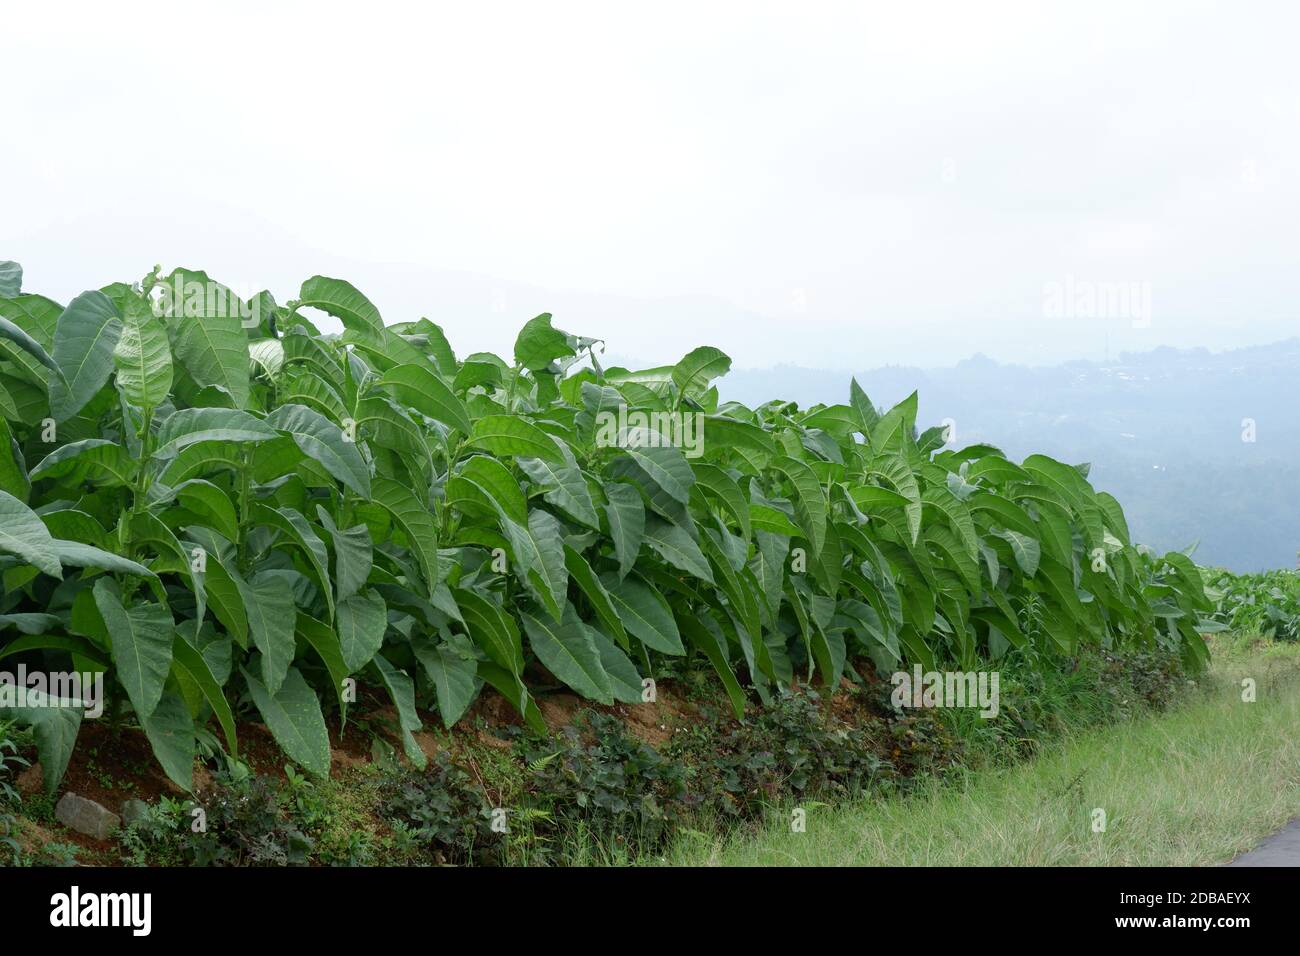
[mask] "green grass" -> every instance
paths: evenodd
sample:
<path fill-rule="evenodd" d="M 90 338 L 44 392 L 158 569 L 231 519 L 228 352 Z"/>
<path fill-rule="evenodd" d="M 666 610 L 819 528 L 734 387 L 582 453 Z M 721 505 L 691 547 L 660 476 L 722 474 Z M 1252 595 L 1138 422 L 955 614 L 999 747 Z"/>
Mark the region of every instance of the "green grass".
<path fill-rule="evenodd" d="M 907 797 L 871 798 L 837 808 L 808 807 L 805 833 L 790 832 L 791 807 L 773 811 L 773 823 L 759 833 L 733 837 L 697 830 L 683 836 L 659 862 L 674 865 L 1138 865 L 1175 866 L 1220 864 L 1249 849 L 1300 812 L 1300 646 L 1261 644 L 1241 638 L 1216 642 L 1213 671 L 1201 685 L 1187 688 L 1170 711 L 1064 736 L 1031 760 L 1012 766 L 986 766 L 927 786 Z M 1257 702 L 1243 703 L 1241 681 L 1246 676 L 1257 682 Z M 1094 810 L 1106 811 L 1105 832 L 1093 832 Z"/>

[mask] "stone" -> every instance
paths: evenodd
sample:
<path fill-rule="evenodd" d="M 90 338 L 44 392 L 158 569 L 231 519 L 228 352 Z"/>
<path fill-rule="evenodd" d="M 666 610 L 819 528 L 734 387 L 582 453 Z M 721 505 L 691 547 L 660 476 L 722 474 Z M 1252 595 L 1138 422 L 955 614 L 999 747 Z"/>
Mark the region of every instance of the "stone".
<path fill-rule="evenodd" d="M 68 791 L 59 801 L 55 809 L 55 816 L 58 821 L 69 828 L 98 840 L 106 840 L 121 824 L 121 818 L 98 803 Z"/>
<path fill-rule="evenodd" d="M 147 818 L 150 810 L 149 805 L 145 802 L 135 797 L 124 801 L 120 808 L 120 815 L 125 826 L 129 826 Z"/>

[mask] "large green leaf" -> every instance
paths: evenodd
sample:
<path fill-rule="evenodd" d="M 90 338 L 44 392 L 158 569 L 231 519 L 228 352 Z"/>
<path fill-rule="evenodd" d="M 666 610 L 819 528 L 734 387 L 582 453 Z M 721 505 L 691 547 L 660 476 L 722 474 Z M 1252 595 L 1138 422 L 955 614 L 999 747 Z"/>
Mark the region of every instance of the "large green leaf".
<path fill-rule="evenodd" d="M 190 408 L 175 412 L 163 422 L 158 432 L 154 456 L 161 459 L 173 458 L 189 446 L 203 442 L 260 442 L 276 438 L 278 434 L 274 426 L 240 410 L 219 408 Z"/>
<path fill-rule="evenodd" d="M 514 348 L 516 363 L 520 366 L 534 371 L 544 369 L 554 360 L 574 355 L 576 350 L 569 344 L 569 338 L 564 332 L 554 329 L 551 324 L 552 316 L 548 313 L 543 313 L 526 323 L 517 338 Z"/>
<path fill-rule="evenodd" d="M 242 671 L 255 704 L 272 735 L 287 755 L 314 775 L 324 778 L 328 776 L 331 758 L 328 732 L 316 693 L 295 667 L 287 671 L 277 693 L 272 694 L 264 684 L 246 670 Z"/>
<path fill-rule="evenodd" d="M 61 445 L 39 462 L 31 471 L 29 476 L 32 481 L 43 479 L 65 479 L 72 483 L 91 481 L 107 485 L 130 485 L 134 480 L 138 466 L 121 444 L 104 439 L 89 438 Z"/>
<path fill-rule="evenodd" d="M 600 579 L 619 614 L 626 630 L 651 649 L 671 655 L 683 655 L 685 651 L 672 611 L 663 597 L 634 576 L 620 580 L 611 574 Z"/>
<path fill-rule="evenodd" d="M 232 756 L 238 756 L 235 722 L 233 712 L 217 680 L 203 655 L 182 636 L 177 635 L 173 644 L 173 666 L 185 673 L 201 691 L 220 723 Z"/>
<path fill-rule="evenodd" d="M 164 694 L 151 714 L 140 718 L 140 722 L 154 754 L 170 780 L 186 791 L 193 790 L 193 768 L 195 745 L 193 720 L 180 693 L 169 692 Z"/>
<path fill-rule="evenodd" d="M 693 350 L 677 363 L 672 372 L 672 380 L 683 394 L 697 394 L 704 391 L 712 379 L 726 374 L 731 366 L 731 358 L 718 349 L 708 346 L 702 346 Z"/>
<path fill-rule="evenodd" d="M 348 441 L 342 429 L 317 412 L 301 405 L 287 404 L 276 408 L 265 420 L 266 425 L 292 437 L 300 449 L 309 457 L 318 462 L 335 478 L 365 499 L 372 495 L 369 469 L 355 442 Z"/>
<path fill-rule="evenodd" d="M 566 568 L 570 576 L 587 598 L 601 622 L 605 627 L 623 646 L 627 646 L 625 629 L 618 612 L 615 608 L 608 592 L 582 554 L 566 544 L 564 548 Z"/>
<path fill-rule="evenodd" d="M 409 760 L 419 769 L 423 769 L 427 762 L 427 757 L 412 734 L 422 729 L 422 723 L 416 710 L 414 687 L 414 681 L 403 671 L 391 664 L 381 655 L 375 655 L 374 660 L 375 669 L 393 701 L 398 714 L 399 724 L 405 752 Z"/>
<path fill-rule="evenodd" d="M 154 311 L 152 303 L 141 295 L 131 294 L 126 298 L 122 321 L 122 330 L 113 352 L 117 383 L 128 403 L 141 408 L 154 408 L 162 404 L 169 396 L 173 377 L 172 358 L 166 329 Z"/>
<path fill-rule="evenodd" d="M 813 552 L 820 553 L 825 542 L 828 507 L 826 496 L 814 471 L 805 463 L 789 457 L 784 457 L 773 461 L 772 467 L 786 476 L 791 486 L 796 519 Z"/>
<path fill-rule="evenodd" d="M 42 780 L 47 794 L 53 795 L 64 777 L 72 755 L 83 717 L 83 702 L 52 698 L 42 691 L 33 688 L 28 691 L 26 707 L 0 707 L 0 716 L 32 727 L 42 774 Z"/>
<path fill-rule="evenodd" d="M 518 464 L 533 484 L 543 489 L 543 498 L 578 522 L 592 528 L 599 528 L 599 519 L 586 480 L 572 452 L 567 445 L 556 440 L 564 462 L 558 463 L 538 458 L 518 458 Z"/>
<path fill-rule="evenodd" d="M 344 529 L 337 528 L 329 513 L 323 506 L 317 505 L 317 515 L 330 536 L 334 552 L 334 577 L 337 601 L 341 602 L 358 592 L 366 582 L 373 565 L 373 544 L 369 530 L 364 524 Z"/>
<path fill-rule="evenodd" d="M 697 542 L 680 526 L 652 517 L 648 520 L 645 532 L 645 542 L 658 553 L 671 567 L 711 584 L 715 583 L 713 574 Z"/>
<path fill-rule="evenodd" d="M 171 613 L 160 604 L 146 603 L 124 607 L 117 587 L 109 579 L 101 579 L 94 585 L 94 600 L 109 634 L 116 673 L 139 717 L 146 718 L 157 708 L 171 666 L 175 627 Z"/>
<path fill-rule="evenodd" d="M 57 421 L 62 422 L 77 414 L 108 380 L 113 368 L 115 348 L 123 331 L 121 314 L 111 300 L 100 291 L 84 292 L 71 301 L 57 321 L 51 356 L 61 372 L 59 376 L 51 376 L 49 384 L 49 400 L 51 413 Z"/>
<path fill-rule="evenodd" d="M 334 601 L 332 583 L 329 572 L 329 554 L 326 546 L 317 533 L 316 529 L 303 515 L 291 508 L 285 507 L 274 509 L 255 502 L 249 510 L 249 517 L 260 524 L 278 529 L 296 546 L 307 559 L 320 587 L 320 592 L 325 601 L 330 617 L 334 616 Z"/>
<path fill-rule="evenodd" d="M 297 305 L 316 308 L 339 319 L 346 328 L 364 336 L 383 337 L 384 323 L 376 307 L 350 283 L 343 280 L 314 275 L 302 284 Z"/>
<path fill-rule="evenodd" d="M 16 555 L 25 562 L 33 565 L 43 572 L 57 578 L 62 578 L 60 560 L 49 531 L 39 517 L 25 504 L 6 492 L 0 491 L 0 551 Z"/>
<path fill-rule="evenodd" d="M 606 704 L 614 702 L 610 679 L 601 662 L 600 652 L 590 630 L 582 623 L 571 605 L 567 605 L 560 622 L 544 620 L 523 611 L 521 617 L 532 648 L 540 661 L 559 679 L 583 696 Z"/>
<path fill-rule="evenodd" d="M 405 534 L 408 546 L 416 557 L 431 595 L 439 581 L 437 546 L 438 536 L 437 525 L 427 508 L 407 489 L 391 478 L 376 478 L 373 484 L 373 501 L 384 508 Z"/>
<path fill-rule="evenodd" d="M 341 646 L 343 659 L 350 672 L 358 671 L 372 659 L 382 646 L 387 624 L 387 608 L 382 596 L 371 589 L 351 596 L 338 604 L 336 627 Z"/>
<path fill-rule="evenodd" d="M 262 679 L 270 693 L 278 692 L 295 656 L 294 626 L 295 622 L 293 593 L 289 584 L 283 577 L 273 574 L 256 575 L 247 581 L 232 575 L 242 597 L 250 634 L 253 642 L 262 655 Z"/>
<path fill-rule="evenodd" d="M 472 702 L 477 691 L 476 674 L 477 665 L 473 656 L 462 652 L 450 643 L 444 642 L 436 645 L 429 639 L 412 640 L 412 649 L 435 689 L 439 711 L 445 727 L 449 729 L 461 718 Z"/>
<path fill-rule="evenodd" d="M 471 430 L 470 418 L 464 404 L 434 372 L 422 365 L 398 365 L 387 371 L 377 384 L 386 388 L 403 403 L 430 418 L 457 429 L 467 436 Z"/>
<path fill-rule="evenodd" d="M 645 508 L 640 495 L 635 488 L 628 484 L 619 482 L 611 482 L 604 486 L 607 502 L 605 510 L 609 526 L 609 531 L 619 565 L 619 576 L 624 577 L 635 563 L 643 540 L 646 521 Z"/>
<path fill-rule="evenodd" d="M 476 645 L 481 648 L 494 663 L 518 680 L 522 676 L 523 666 L 522 645 L 516 621 L 499 606 L 476 592 L 465 589 L 452 591 L 463 615 L 467 633 Z"/>
<path fill-rule="evenodd" d="M 232 291 L 210 279 L 206 274 L 177 268 L 168 280 L 172 289 L 181 294 L 175 295 L 169 321 L 174 334 L 173 345 L 176 357 L 199 386 L 217 386 L 229 394 L 235 407 L 246 408 L 249 398 L 250 349 L 238 298 Z M 202 290 L 200 295 L 189 294 L 191 284 Z"/>
<path fill-rule="evenodd" d="M 508 415 L 493 414 L 484 416 L 474 423 L 468 443 L 472 446 L 482 448 L 498 456 L 532 457 L 562 465 L 564 461 L 560 451 L 555 442 L 537 426 L 524 419 Z"/>

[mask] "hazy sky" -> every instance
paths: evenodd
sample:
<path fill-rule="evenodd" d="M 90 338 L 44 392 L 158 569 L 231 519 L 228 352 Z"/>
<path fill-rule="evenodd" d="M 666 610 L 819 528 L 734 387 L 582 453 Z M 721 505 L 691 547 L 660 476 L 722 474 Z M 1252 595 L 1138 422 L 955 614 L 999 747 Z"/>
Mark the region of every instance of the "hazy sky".
<path fill-rule="evenodd" d="M 268 287 L 283 301 L 313 272 L 352 278 L 392 322 L 426 315 L 445 326 L 457 351 L 507 350 L 521 321 L 549 308 L 562 328 L 606 338 L 611 354 L 665 362 L 706 341 L 727 350 L 741 367 L 787 362 L 840 368 L 951 362 L 978 350 L 1005 360 L 1043 362 L 1165 344 L 1231 347 L 1300 334 L 1300 76 L 1294 48 L 1300 21 L 1295 3 L 686 3 L 392 5 L 366 4 L 28 4 L 6 7 L 1 34 L 0 256 L 24 263 L 28 287 L 65 300 L 85 288 L 143 275 L 156 263 L 203 268 L 243 292 Z"/>

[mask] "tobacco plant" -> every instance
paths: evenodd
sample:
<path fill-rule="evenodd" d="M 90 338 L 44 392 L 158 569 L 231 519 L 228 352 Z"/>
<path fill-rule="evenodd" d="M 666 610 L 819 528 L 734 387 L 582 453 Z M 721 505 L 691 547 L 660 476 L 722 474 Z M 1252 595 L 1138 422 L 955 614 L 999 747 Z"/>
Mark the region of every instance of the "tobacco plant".
<path fill-rule="evenodd" d="M 265 291 L 246 301 L 202 272 L 181 269 L 82 293 L 65 306 L 21 289 L 21 268 L 0 262 L 0 658 L 50 670 L 105 673 L 111 722 L 141 727 L 168 776 L 190 789 L 196 738 L 221 741 L 237 757 L 239 721 L 257 713 L 288 756 L 317 776 L 330 771 L 327 713 L 342 723 L 359 690 L 392 698 L 408 758 L 421 765 L 419 699 L 449 728 L 491 686 L 535 729 L 543 727 L 533 689 L 557 680 L 591 701 L 643 703 L 668 658 L 687 658 L 713 670 L 739 718 L 752 694 L 765 702 L 798 680 L 834 688 L 862 657 L 884 672 L 917 664 L 969 668 L 1017 649 L 1070 656 L 1081 645 L 1177 648 L 1193 669 L 1207 659 L 1198 619 L 1209 609 L 1197 570 L 1184 554 L 1153 555 L 1133 545 L 1118 501 L 1090 487 L 1086 469 L 1036 454 L 1017 465 L 990 445 L 948 448 L 944 428 L 916 429 L 916 396 L 880 411 L 853 381 L 846 403 L 805 409 L 777 400 L 753 409 L 720 400 L 715 383 L 731 362 L 718 348 L 698 347 L 674 365 L 636 371 L 601 367 L 599 341 L 556 330 L 548 313 L 525 324 L 510 356 L 455 354 L 439 326 L 425 319 L 386 326 L 372 302 L 345 280 L 314 276 L 284 305 Z M 31 705 L 6 714 L 34 727 L 47 786 L 54 790 L 66 768 L 82 717 L 79 708 Z M 344 332 L 323 335 L 309 317 L 320 311 L 338 319 Z"/>

